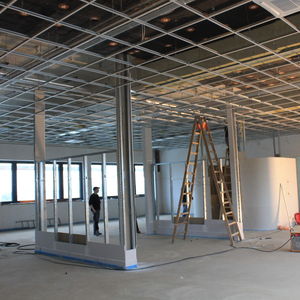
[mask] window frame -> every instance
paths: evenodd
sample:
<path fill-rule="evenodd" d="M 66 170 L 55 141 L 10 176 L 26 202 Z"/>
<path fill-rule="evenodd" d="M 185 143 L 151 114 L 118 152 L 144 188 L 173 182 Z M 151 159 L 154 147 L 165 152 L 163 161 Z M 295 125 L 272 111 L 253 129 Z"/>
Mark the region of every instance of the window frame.
<path fill-rule="evenodd" d="M 36 199 L 30 200 L 18 200 L 17 189 L 17 164 L 31 164 L 35 165 L 35 161 L 26 160 L 22 161 L 8 160 L 0 160 L 0 164 L 3 163 L 11 163 L 11 180 L 12 184 L 11 197 L 12 201 L 6 201 L 0 202 L 0 205 L 13 204 L 19 204 L 34 203 Z M 58 186 L 59 194 L 56 201 L 63 202 L 69 199 L 63 197 L 63 164 L 67 165 L 67 162 L 57 162 L 58 168 Z M 83 199 L 83 173 L 82 162 L 72 162 L 71 164 L 79 165 L 79 180 L 80 184 L 79 193 L 80 193 L 79 197 L 73 198 L 71 199 L 74 201 Z M 46 202 L 52 202 L 54 199 L 47 199 Z M 51 164 L 54 162 L 46 161 L 45 164 Z"/>
<path fill-rule="evenodd" d="M 136 194 L 136 190 L 135 173 L 135 166 L 143 166 L 144 168 L 144 164 L 142 163 L 135 163 L 134 166 L 134 196 L 137 197 L 143 197 L 145 196 L 145 192 L 144 194 Z M 96 162 L 91 162 L 91 166 L 94 165 L 102 166 L 102 163 Z M 118 195 L 114 196 L 107 196 L 108 199 L 117 199 L 118 197 Z M 110 163 L 106 163 L 106 165 L 113 165 L 117 166 L 117 163 L 113 163 L 109 162 Z M 102 181 L 100 187 L 101 188 L 102 186 Z M 102 198 L 102 195 L 100 195 L 100 198 Z"/>

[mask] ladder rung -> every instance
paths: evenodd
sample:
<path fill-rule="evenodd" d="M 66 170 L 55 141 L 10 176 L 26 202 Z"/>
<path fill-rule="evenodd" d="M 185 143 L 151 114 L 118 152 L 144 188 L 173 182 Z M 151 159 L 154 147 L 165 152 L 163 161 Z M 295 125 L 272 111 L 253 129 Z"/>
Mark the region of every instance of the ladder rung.
<path fill-rule="evenodd" d="M 192 155 L 197 155 L 199 153 L 195 152 L 191 152 Z"/>
<path fill-rule="evenodd" d="M 194 165 L 196 163 L 194 162 L 189 162 L 186 164 L 190 165 Z"/>
<path fill-rule="evenodd" d="M 232 233 L 231 236 L 236 236 L 240 234 L 239 232 L 234 232 L 236 233 Z"/>
<path fill-rule="evenodd" d="M 232 226 L 238 223 L 235 221 L 227 224 L 229 225 L 227 226 Z"/>
<path fill-rule="evenodd" d="M 199 142 L 192 142 L 192 144 L 196 144 L 195 145 L 199 144 Z"/>
<path fill-rule="evenodd" d="M 179 214 L 184 215 L 188 215 L 190 213 L 186 212 L 182 212 Z"/>
<path fill-rule="evenodd" d="M 228 211 L 227 213 L 226 211 L 226 215 L 230 215 L 234 213 L 232 211 Z"/>
<path fill-rule="evenodd" d="M 173 224 L 176 225 L 187 224 L 189 222 L 185 221 L 187 222 L 180 222 Z"/>

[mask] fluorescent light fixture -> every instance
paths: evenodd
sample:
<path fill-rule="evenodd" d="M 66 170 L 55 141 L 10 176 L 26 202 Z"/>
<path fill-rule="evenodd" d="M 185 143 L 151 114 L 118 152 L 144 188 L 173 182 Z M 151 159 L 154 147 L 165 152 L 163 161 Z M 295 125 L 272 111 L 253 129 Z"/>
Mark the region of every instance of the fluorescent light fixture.
<path fill-rule="evenodd" d="M 67 140 L 66 143 L 76 144 L 77 143 L 82 143 L 83 141 L 82 140 L 70 139 L 71 140 Z"/>

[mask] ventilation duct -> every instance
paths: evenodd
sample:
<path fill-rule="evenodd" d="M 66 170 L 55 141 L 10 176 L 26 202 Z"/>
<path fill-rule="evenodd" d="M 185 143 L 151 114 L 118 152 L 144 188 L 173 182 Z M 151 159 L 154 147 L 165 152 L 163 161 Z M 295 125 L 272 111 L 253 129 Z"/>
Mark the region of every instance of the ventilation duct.
<path fill-rule="evenodd" d="M 264 8 L 272 14 L 277 17 L 283 17 L 300 11 L 300 0 L 254 0 L 254 2 Z"/>

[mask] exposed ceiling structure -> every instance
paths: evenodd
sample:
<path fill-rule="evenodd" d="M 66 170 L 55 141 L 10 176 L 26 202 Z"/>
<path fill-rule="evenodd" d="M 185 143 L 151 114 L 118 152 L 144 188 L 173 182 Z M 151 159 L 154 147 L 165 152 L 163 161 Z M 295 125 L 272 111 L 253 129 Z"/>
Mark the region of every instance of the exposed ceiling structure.
<path fill-rule="evenodd" d="M 33 143 L 33 127 L 36 93 L 41 91 L 46 105 L 46 140 L 48 144 L 83 145 L 90 147 L 116 148 L 116 136 L 115 88 L 119 78 L 124 78 L 116 64 L 121 65 L 129 71 L 130 76 L 124 79 L 131 85 L 134 137 L 135 149 L 141 148 L 143 126 L 151 126 L 153 131 L 153 142 L 155 147 L 178 147 L 186 145 L 191 128 L 191 123 L 196 113 L 207 117 L 213 129 L 216 141 L 223 141 L 223 128 L 226 123 L 226 108 L 229 103 L 235 110 L 239 126 L 245 128 L 248 139 L 300 133 L 300 0 L 280 1 L 276 0 L 256 1 L 222 0 L 172 0 L 168 1 L 158 0 L 63 0 L 0 1 L 0 142 Z M 128 60 L 123 60 L 125 53 Z"/>

